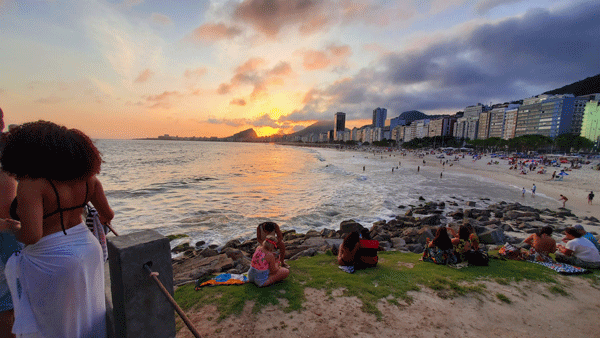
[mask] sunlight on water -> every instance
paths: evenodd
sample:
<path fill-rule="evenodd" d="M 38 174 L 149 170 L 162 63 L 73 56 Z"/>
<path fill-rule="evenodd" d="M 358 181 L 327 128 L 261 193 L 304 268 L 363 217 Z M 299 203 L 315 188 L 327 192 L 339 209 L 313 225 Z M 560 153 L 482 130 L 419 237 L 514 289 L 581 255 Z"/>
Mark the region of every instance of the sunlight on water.
<path fill-rule="evenodd" d="M 222 244 L 233 237 L 254 237 L 256 225 L 268 219 L 277 222 L 284 228 L 305 232 L 311 229 L 338 228 L 341 221 L 354 218 L 366 227 L 379 220 L 387 220 L 405 212 L 399 205 L 418 204 L 420 196 L 433 201 L 455 201 L 462 206 L 465 200 L 478 200 L 478 207 L 503 200 L 532 203 L 541 208 L 551 205 L 554 201 L 541 196 L 535 201 L 519 201 L 520 189 L 462 174 L 446 172 L 442 181 L 437 174 L 430 177 L 422 171 L 418 174 L 414 168 L 401 167 L 393 173 L 379 156 L 368 153 L 260 144 L 207 142 L 99 140 L 97 144 L 105 159 L 100 176 L 110 203 L 116 214 L 113 224 L 122 234 L 145 229 L 155 229 L 163 234 L 186 233 L 192 237 L 192 243 L 202 240 L 208 243 Z"/>

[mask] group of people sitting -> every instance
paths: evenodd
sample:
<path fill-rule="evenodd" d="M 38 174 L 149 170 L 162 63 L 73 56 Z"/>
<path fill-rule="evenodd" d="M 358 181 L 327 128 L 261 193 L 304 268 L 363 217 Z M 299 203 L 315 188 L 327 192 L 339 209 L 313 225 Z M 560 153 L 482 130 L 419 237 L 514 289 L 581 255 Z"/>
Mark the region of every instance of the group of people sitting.
<path fill-rule="evenodd" d="M 555 254 L 555 260 L 560 263 L 565 263 L 583 268 L 594 269 L 600 268 L 600 245 L 595 237 L 590 233 L 585 231 L 582 225 L 578 224 L 574 226 L 566 228 L 564 232 L 564 236 L 561 240 L 564 244 L 556 244 L 556 241 L 552 238 L 553 228 L 550 226 L 544 226 L 538 232 L 531 235 L 523 241 L 523 245 L 529 245 L 529 251 L 522 248 L 516 248 L 516 253 L 512 254 L 507 254 L 508 258 L 517 259 L 534 260 L 544 262 L 552 262 L 551 254 Z"/>
<path fill-rule="evenodd" d="M 467 262 L 473 265 L 487 265 L 488 258 L 487 254 L 480 249 L 479 240 L 473 229 L 470 225 L 463 225 L 459 227 L 458 234 L 452 227 L 439 226 L 433 239 L 427 238 L 427 246 L 424 250 L 422 260 L 439 264 L 454 264 Z"/>

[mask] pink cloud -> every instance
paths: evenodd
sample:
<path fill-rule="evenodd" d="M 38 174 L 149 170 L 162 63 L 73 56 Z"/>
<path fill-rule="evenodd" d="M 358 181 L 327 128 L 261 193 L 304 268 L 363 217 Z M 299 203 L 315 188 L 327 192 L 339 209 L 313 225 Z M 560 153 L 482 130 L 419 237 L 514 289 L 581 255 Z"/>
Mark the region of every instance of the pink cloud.
<path fill-rule="evenodd" d="M 340 46 L 334 45 L 330 45 L 322 51 L 314 50 L 310 50 L 301 52 L 303 59 L 303 65 L 306 70 L 318 70 L 326 68 L 330 66 L 339 67 L 345 67 L 347 64 L 347 59 L 353 54 L 350 46 L 346 45 Z"/>
<path fill-rule="evenodd" d="M 201 68 L 191 69 L 186 69 L 184 73 L 184 76 L 189 79 L 190 78 L 198 78 L 204 76 L 207 72 L 207 71 L 206 67 L 199 67 Z"/>
<path fill-rule="evenodd" d="M 149 69 L 144 69 L 146 70 L 142 71 L 134 81 L 136 83 L 142 83 L 146 82 L 151 78 L 154 73 Z"/>
<path fill-rule="evenodd" d="M 223 23 L 209 24 L 205 24 L 195 29 L 190 36 L 190 39 L 195 42 L 213 42 L 228 39 L 232 39 L 239 35 L 243 32 L 240 28 L 233 26 L 228 26 Z"/>

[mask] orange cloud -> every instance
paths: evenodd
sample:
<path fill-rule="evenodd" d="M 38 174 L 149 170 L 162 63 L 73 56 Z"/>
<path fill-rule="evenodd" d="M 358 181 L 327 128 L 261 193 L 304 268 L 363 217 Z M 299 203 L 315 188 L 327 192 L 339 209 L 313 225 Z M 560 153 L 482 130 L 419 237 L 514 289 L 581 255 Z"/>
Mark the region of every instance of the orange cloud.
<path fill-rule="evenodd" d="M 170 98 L 175 97 L 179 97 L 181 94 L 177 91 L 166 91 L 162 93 L 157 95 L 151 95 L 146 97 L 146 101 L 149 102 L 154 103 L 149 107 L 152 108 L 170 108 L 171 106 L 170 102 Z"/>
<path fill-rule="evenodd" d="M 244 99 L 240 98 L 236 99 L 232 99 L 234 100 L 230 101 L 230 105 L 246 106 L 246 101 Z"/>
<path fill-rule="evenodd" d="M 142 71 L 134 81 L 136 83 L 143 83 L 148 81 L 154 73 L 149 69 L 144 69 L 146 70 Z"/>
<path fill-rule="evenodd" d="M 305 51 L 303 61 L 303 65 L 306 70 L 317 70 L 325 68 L 330 65 L 331 62 L 325 53 L 320 51 L 310 50 L 306 52 Z"/>
<path fill-rule="evenodd" d="M 236 68 L 235 73 L 229 83 L 221 83 L 217 89 L 217 93 L 222 95 L 230 93 L 232 89 L 239 87 L 244 84 L 252 84 L 254 87 L 250 97 L 253 101 L 263 96 L 268 90 L 268 86 L 273 85 L 279 85 L 283 84 L 283 77 L 291 75 L 293 71 L 289 63 L 285 62 L 280 62 L 271 69 L 263 69 L 262 66 L 267 62 L 260 58 L 251 58 Z"/>
<path fill-rule="evenodd" d="M 197 78 L 201 77 L 207 73 L 207 69 L 204 67 L 199 67 L 201 68 L 191 69 L 186 69 L 184 73 L 184 76 L 189 79 L 190 78 Z"/>
<path fill-rule="evenodd" d="M 341 46 L 329 45 L 324 51 L 312 50 L 301 52 L 303 57 L 303 65 L 306 70 L 317 70 L 326 68 L 331 65 L 337 67 L 343 67 L 347 65 L 347 60 L 352 54 L 351 46 L 345 45 Z"/>
<path fill-rule="evenodd" d="M 233 26 L 228 26 L 223 23 L 212 24 L 208 23 L 210 24 L 205 24 L 195 29 L 190 36 L 190 39 L 195 42 L 213 42 L 228 39 L 232 39 L 241 34 L 242 30 L 237 27 Z"/>

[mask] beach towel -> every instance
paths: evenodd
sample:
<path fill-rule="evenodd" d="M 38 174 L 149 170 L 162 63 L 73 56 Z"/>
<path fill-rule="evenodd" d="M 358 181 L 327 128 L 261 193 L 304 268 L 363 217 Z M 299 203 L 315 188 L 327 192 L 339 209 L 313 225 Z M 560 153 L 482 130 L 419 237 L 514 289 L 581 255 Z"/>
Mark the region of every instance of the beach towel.
<path fill-rule="evenodd" d="M 564 263 L 548 262 L 530 261 L 530 262 L 544 266 L 564 275 L 568 275 L 581 274 L 590 273 L 591 271 L 578 267 Z"/>
<path fill-rule="evenodd" d="M 210 279 L 204 282 L 198 283 L 200 280 L 196 283 L 195 291 L 202 287 L 206 286 L 225 285 L 239 285 L 247 283 L 248 279 L 247 274 L 237 274 L 223 273 L 216 276 L 212 279 Z"/>
<path fill-rule="evenodd" d="M 71 228 L 66 236 L 62 231 L 41 238 L 37 243 L 25 246 L 20 253 L 13 254 L 6 264 L 5 272 L 11 293 L 15 312 L 15 320 L 12 332 L 18 335 L 37 334 L 42 337 L 63 337 L 67 338 L 90 337 L 106 337 L 106 317 L 104 279 L 104 264 L 100 245 L 83 222 Z"/>

